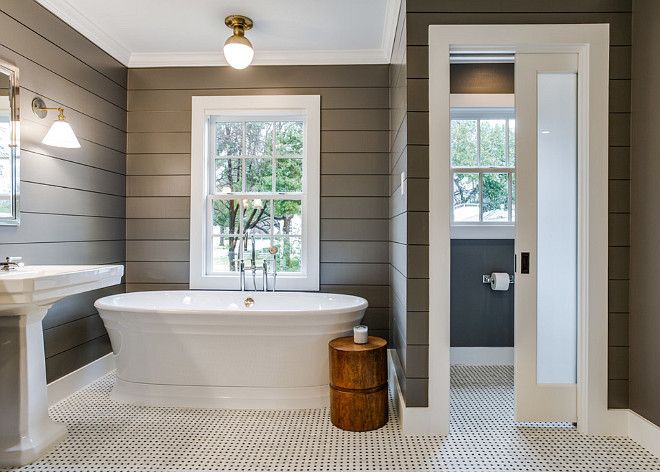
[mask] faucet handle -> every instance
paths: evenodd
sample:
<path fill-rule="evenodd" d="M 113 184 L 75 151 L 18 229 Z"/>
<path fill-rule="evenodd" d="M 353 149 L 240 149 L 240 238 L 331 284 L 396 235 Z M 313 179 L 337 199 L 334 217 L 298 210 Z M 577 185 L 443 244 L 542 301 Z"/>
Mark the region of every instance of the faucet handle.
<path fill-rule="evenodd" d="M 5 271 L 13 270 L 24 267 L 24 263 L 19 261 L 22 261 L 22 257 L 12 256 L 7 256 L 4 263 L 0 263 L 0 270 Z"/>

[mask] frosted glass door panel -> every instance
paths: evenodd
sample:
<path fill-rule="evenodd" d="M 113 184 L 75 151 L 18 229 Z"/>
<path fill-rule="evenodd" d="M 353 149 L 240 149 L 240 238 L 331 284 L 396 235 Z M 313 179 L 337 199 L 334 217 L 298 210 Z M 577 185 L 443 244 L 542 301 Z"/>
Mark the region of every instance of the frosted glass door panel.
<path fill-rule="evenodd" d="M 538 108 L 537 217 L 537 381 L 540 384 L 575 384 L 577 377 L 577 76 L 573 73 L 539 73 L 537 77 Z"/>

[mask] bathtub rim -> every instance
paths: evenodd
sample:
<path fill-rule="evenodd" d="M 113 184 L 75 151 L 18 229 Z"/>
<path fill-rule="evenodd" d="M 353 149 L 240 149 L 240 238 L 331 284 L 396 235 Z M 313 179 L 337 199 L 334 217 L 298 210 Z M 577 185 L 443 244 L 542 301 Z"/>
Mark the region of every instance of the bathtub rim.
<path fill-rule="evenodd" d="M 309 316 L 322 316 L 347 314 L 358 311 L 365 311 L 368 307 L 368 301 L 360 296 L 322 292 L 274 292 L 278 294 L 319 294 L 342 297 L 358 300 L 360 305 L 331 307 L 321 309 L 303 308 L 297 309 L 277 310 L 242 308 L 235 309 L 223 308 L 218 308 L 164 307 L 155 307 L 151 305 L 147 307 L 141 307 L 137 305 L 112 305 L 106 301 L 110 299 L 135 294 L 182 293 L 198 292 L 211 293 L 230 293 L 234 294 L 244 293 L 246 297 L 263 294 L 263 292 L 245 291 L 247 292 L 219 290 L 165 290 L 161 291 L 144 291 L 123 293 L 111 295 L 97 299 L 94 303 L 94 307 L 99 311 L 119 313 L 196 315 L 216 315 L 245 317 L 246 315 L 275 317 L 280 316 L 304 315 Z"/>

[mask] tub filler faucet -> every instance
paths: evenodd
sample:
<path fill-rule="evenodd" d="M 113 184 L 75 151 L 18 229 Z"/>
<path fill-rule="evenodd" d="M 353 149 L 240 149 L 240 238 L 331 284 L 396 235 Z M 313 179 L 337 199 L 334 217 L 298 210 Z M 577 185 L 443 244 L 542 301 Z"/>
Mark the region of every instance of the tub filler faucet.
<path fill-rule="evenodd" d="M 21 262 L 23 257 L 16 257 L 9 256 L 5 258 L 5 261 L 0 263 L 0 270 L 6 271 L 17 270 L 25 265 Z"/>
<path fill-rule="evenodd" d="M 256 260 L 256 240 L 254 234 L 248 232 L 247 237 L 251 243 L 250 266 L 246 267 L 242 250 L 239 263 L 240 277 L 239 285 L 241 291 L 246 291 L 246 270 L 252 273 L 253 290 L 257 292 L 256 275 L 259 270 L 262 274 L 262 291 L 268 291 L 268 269 L 269 261 L 264 259 L 261 267 L 257 267 Z M 269 253 L 273 256 L 272 261 L 273 266 L 272 270 L 273 274 L 273 282 L 271 291 L 275 291 L 277 272 L 277 255 L 278 249 L 272 245 L 269 249 Z M 243 238 L 241 238 L 241 248 L 243 245 Z"/>

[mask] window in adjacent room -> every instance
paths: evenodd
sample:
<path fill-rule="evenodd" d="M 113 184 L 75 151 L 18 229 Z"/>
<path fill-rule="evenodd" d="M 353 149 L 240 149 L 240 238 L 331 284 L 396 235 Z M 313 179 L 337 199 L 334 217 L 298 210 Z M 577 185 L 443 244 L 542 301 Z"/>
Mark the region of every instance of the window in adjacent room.
<path fill-rule="evenodd" d="M 505 108 L 453 108 L 451 112 L 450 149 L 451 163 L 452 225 L 473 225 L 496 224 L 512 225 L 515 221 L 515 113 L 513 109 Z"/>

